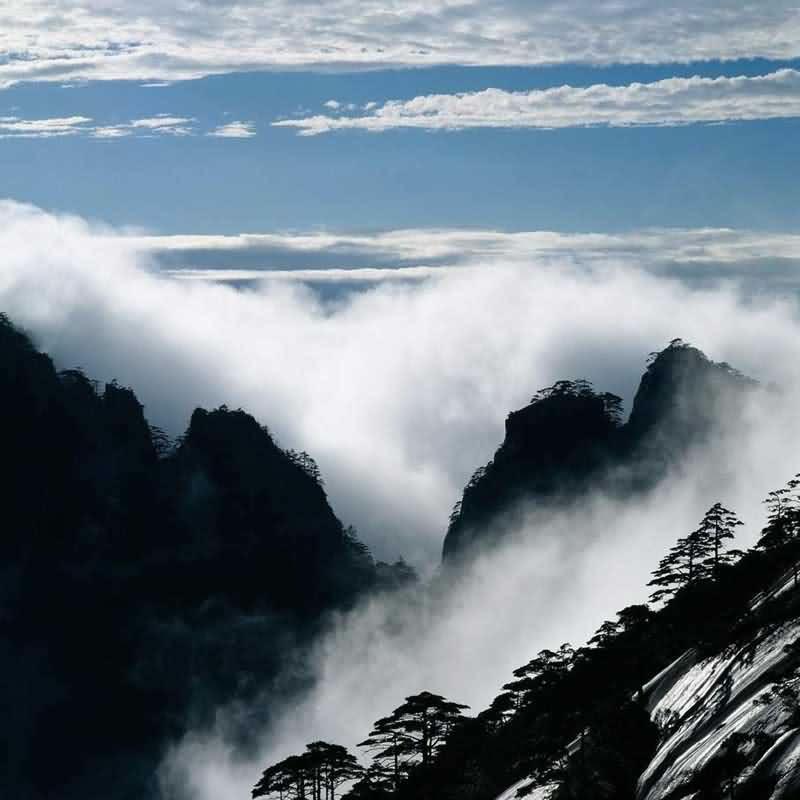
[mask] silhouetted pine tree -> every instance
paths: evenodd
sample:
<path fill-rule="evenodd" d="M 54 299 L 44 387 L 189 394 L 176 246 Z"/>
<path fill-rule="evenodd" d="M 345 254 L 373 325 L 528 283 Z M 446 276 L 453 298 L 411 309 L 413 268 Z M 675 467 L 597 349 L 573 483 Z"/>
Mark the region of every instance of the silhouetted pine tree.
<path fill-rule="evenodd" d="M 797 537 L 800 530 L 800 512 L 796 491 L 800 483 L 800 476 L 795 476 L 784 488 L 772 491 L 768 495 L 764 502 L 767 508 L 767 523 L 763 529 L 757 546 L 762 549 L 768 550 L 783 546 Z"/>
<path fill-rule="evenodd" d="M 706 565 L 710 568 L 712 577 L 716 578 L 720 567 L 731 563 L 741 557 L 742 552 L 738 550 L 724 550 L 725 544 L 728 540 L 733 540 L 735 528 L 744 525 L 734 512 L 724 507 L 717 501 L 706 513 L 701 523 L 700 529 L 707 540 L 710 554 L 706 561 Z"/>
<path fill-rule="evenodd" d="M 739 550 L 725 550 L 726 541 L 734 539 L 734 529 L 743 524 L 733 511 L 726 508 L 720 503 L 715 503 L 705 514 L 698 528 L 687 536 L 679 540 L 661 560 L 648 585 L 657 587 L 651 596 L 651 601 L 656 602 L 673 596 L 682 588 L 710 578 L 716 578 L 720 567 L 732 563 L 743 554 Z"/>
<path fill-rule="evenodd" d="M 503 689 L 510 694 L 513 699 L 515 708 L 519 708 L 526 703 L 535 692 L 546 691 L 561 679 L 572 666 L 575 652 L 570 643 L 563 643 L 557 651 L 546 649 L 540 651 L 534 659 L 514 671 L 513 674 L 517 680 L 504 684 Z"/>
<path fill-rule="evenodd" d="M 265 769 L 260 779 L 252 791 L 252 798 L 265 797 L 281 800 L 335 800 L 336 790 L 344 783 L 357 780 L 363 774 L 363 768 L 358 764 L 356 759 L 344 746 L 320 741 L 307 744 L 305 753 L 298 755 L 293 755 Z"/>
<path fill-rule="evenodd" d="M 406 698 L 404 703 L 393 711 L 390 715 L 377 721 L 367 739 L 358 745 L 371 754 L 375 763 L 391 774 L 395 791 L 410 768 L 415 765 L 428 766 L 447 739 L 460 719 L 462 711 L 469 706 L 446 700 L 443 696 L 427 692 L 423 692 Z"/>
<path fill-rule="evenodd" d="M 653 603 L 673 596 L 681 589 L 709 576 L 705 561 L 710 553 L 699 529 L 678 540 L 665 557 L 661 559 L 657 568 L 652 574 L 652 578 L 647 585 L 657 587 L 650 598 Z"/>

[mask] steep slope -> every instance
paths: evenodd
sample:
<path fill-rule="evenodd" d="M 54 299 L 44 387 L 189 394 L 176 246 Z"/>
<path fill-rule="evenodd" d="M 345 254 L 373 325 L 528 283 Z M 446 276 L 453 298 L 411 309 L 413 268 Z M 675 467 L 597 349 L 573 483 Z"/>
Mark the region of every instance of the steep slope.
<path fill-rule="evenodd" d="M 641 687 L 629 682 L 628 693 L 637 708 L 643 708 L 657 728 L 657 739 L 634 787 L 624 793 L 607 781 L 603 769 L 606 753 L 622 754 L 631 744 L 603 738 L 604 718 L 595 716 L 589 725 L 561 751 L 568 757 L 539 770 L 530 796 L 556 800 L 595 798 L 634 798 L 644 800 L 791 800 L 800 796 L 800 591 L 793 566 L 750 602 L 736 596 L 735 581 L 717 598 L 736 608 L 729 625 L 703 624 L 687 638 L 695 643 Z M 782 561 L 793 562 L 800 554 L 796 542 L 781 554 L 753 554 L 731 574 L 734 579 L 748 571 L 752 578 L 775 571 Z M 675 621 L 690 619 L 685 610 L 668 607 L 647 624 L 656 627 L 648 641 L 657 648 L 684 631 L 676 630 Z M 531 789 L 530 778 L 517 781 L 495 799 L 510 800 Z M 607 715 L 614 708 L 590 693 L 590 703 L 598 703 Z M 696 607 L 696 598 L 689 597 L 689 608 Z M 595 680 L 600 676 L 597 663 L 593 668 Z"/>
<path fill-rule="evenodd" d="M 692 796 L 707 797 L 722 789 L 739 798 L 779 800 L 800 796 L 800 625 L 793 612 L 788 618 L 759 628 L 743 640 L 732 642 L 719 653 L 699 660 L 691 651 L 682 657 L 680 665 L 653 682 L 647 690 L 647 708 L 662 733 L 656 753 L 639 781 L 639 800 L 675 800 Z M 791 573 L 782 580 L 774 596 L 797 590 Z"/>
<path fill-rule="evenodd" d="M 329 504 L 312 459 L 279 449 L 267 430 L 243 411 L 197 409 L 181 442 L 174 449 L 148 423 L 134 392 L 112 383 L 102 388 L 77 370 L 62 372 L 4 317 L 0 316 L 0 434 L 7 468 L 0 492 L 3 517 L 0 551 L 0 794 L 20 800 L 113 796 L 122 800 L 152 796 L 162 746 L 189 722 L 211 714 L 218 704 L 253 697 L 315 632 L 327 612 L 351 605 L 362 593 L 396 578 L 393 567 L 376 567 L 365 547 L 341 525 Z"/>
<path fill-rule="evenodd" d="M 464 490 L 461 500 L 452 514 L 443 549 L 445 562 L 467 556 L 474 545 L 492 545 L 526 508 L 559 506 L 597 488 L 624 497 L 653 486 L 693 446 L 701 446 L 718 428 L 718 419 L 735 419 L 745 393 L 754 383 L 726 364 L 713 362 L 697 349 L 677 340 L 651 358 L 636 394 L 628 422 L 621 425 L 619 397 L 597 392 L 585 381 L 562 381 L 538 393 L 529 405 L 508 415 L 504 440 L 491 462 L 477 471 Z M 502 513 L 508 526 L 489 525 Z"/>

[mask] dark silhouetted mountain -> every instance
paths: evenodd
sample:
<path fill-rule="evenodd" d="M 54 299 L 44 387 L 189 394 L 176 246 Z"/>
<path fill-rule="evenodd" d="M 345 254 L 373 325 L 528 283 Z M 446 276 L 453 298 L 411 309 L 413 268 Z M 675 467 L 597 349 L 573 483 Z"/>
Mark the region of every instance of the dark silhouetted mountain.
<path fill-rule="evenodd" d="M 165 743 L 192 722 L 204 721 L 220 703 L 254 697 L 290 660 L 290 652 L 310 641 L 329 611 L 350 607 L 362 593 L 407 579 L 402 566 L 377 565 L 352 529 L 345 530 L 328 503 L 316 465 L 308 455 L 281 450 L 265 428 L 243 410 L 195 410 L 185 434 L 174 448 L 149 424 L 134 393 L 111 382 L 102 388 L 78 370 L 62 372 L 4 317 L 0 316 L 0 430 L 5 466 L 0 499 L 2 522 L 0 549 L 0 796 L 24 800 L 112 796 L 121 800 L 154 796 L 157 767 Z"/>
<path fill-rule="evenodd" d="M 556 507 L 596 488 L 621 496 L 650 488 L 694 446 L 700 446 L 719 429 L 719 420 L 734 420 L 747 391 L 755 383 L 726 364 L 713 362 L 697 349 L 675 339 L 665 350 L 652 356 L 636 394 L 628 422 L 621 424 L 621 399 L 606 393 L 597 393 L 587 381 L 562 381 L 538 393 L 529 405 L 508 415 L 504 440 L 491 462 L 474 473 L 453 513 L 442 551 L 446 562 L 468 554 L 474 546 L 492 544 L 528 510 Z"/>

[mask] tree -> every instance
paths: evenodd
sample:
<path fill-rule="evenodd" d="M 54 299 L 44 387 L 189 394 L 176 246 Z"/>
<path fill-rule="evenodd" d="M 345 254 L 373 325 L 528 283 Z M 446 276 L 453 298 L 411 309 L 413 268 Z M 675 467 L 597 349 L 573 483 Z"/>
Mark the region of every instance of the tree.
<path fill-rule="evenodd" d="M 661 559 L 657 568 L 652 574 L 652 578 L 647 585 L 657 587 L 650 598 L 653 603 L 673 596 L 681 589 L 708 577 L 708 570 L 705 561 L 709 554 L 707 543 L 703 538 L 701 529 L 697 529 L 686 537 L 679 539 L 665 557 Z"/>
<path fill-rule="evenodd" d="M 726 541 L 734 538 L 734 531 L 736 527 L 744 525 L 734 512 L 724 507 L 721 503 L 717 502 L 706 512 L 700 526 L 703 535 L 706 539 L 708 548 L 711 552 L 707 560 L 707 565 L 711 570 L 712 577 L 717 577 L 720 566 L 729 564 L 741 556 L 741 551 L 735 550 L 722 551 Z"/>
<path fill-rule="evenodd" d="M 406 698 L 404 703 L 389 715 L 376 721 L 368 738 L 358 745 L 372 754 L 374 763 L 391 774 L 395 791 L 398 787 L 402 776 L 414 765 L 428 766 L 445 742 L 460 719 L 462 711 L 469 707 L 450 701 L 441 696 L 426 691 Z"/>
<path fill-rule="evenodd" d="M 763 529 L 757 546 L 762 549 L 769 550 L 780 547 L 797 538 L 800 533 L 800 508 L 798 504 L 797 489 L 800 484 L 800 474 L 788 482 L 786 487 L 781 489 L 770 492 L 764 502 L 768 511 L 767 524 Z"/>
<path fill-rule="evenodd" d="M 652 573 L 652 578 L 648 585 L 657 587 L 651 596 L 651 601 L 656 602 L 673 596 L 682 588 L 710 578 L 717 579 L 720 567 L 732 563 L 742 554 L 739 550 L 725 550 L 726 541 L 734 539 L 734 529 L 743 524 L 734 513 L 717 502 L 705 514 L 698 528 L 687 536 L 678 540 L 665 557 L 660 560 L 658 568 Z"/>
<path fill-rule="evenodd" d="M 528 702 L 533 693 L 542 690 L 548 690 L 560 680 L 572 667 L 575 655 L 575 651 L 569 643 L 563 643 L 557 651 L 545 649 L 539 652 L 536 657 L 512 673 L 518 679 L 504 685 L 503 689 L 510 693 L 517 708 Z"/>
<path fill-rule="evenodd" d="M 363 771 L 356 759 L 344 746 L 319 741 L 307 744 L 305 753 L 299 755 L 293 755 L 265 769 L 259 781 L 252 791 L 253 798 L 266 797 L 286 800 L 335 800 L 336 790 L 344 783 L 356 780 L 361 777 Z"/>
<path fill-rule="evenodd" d="M 393 790 L 393 783 L 391 774 L 378 764 L 373 764 L 368 769 L 364 770 L 360 778 L 352 787 L 346 796 L 350 800 L 378 800 L 391 797 Z"/>
<path fill-rule="evenodd" d="M 310 454 L 305 451 L 298 451 L 293 449 L 285 450 L 287 456 L 301 469 L 310 477 L 321 486 L 324 486 L 324 481 L 318 465 L 314 458 Z"/>
<path fill-rule="evenodd" d="M 552 398 L 566 397 L 585 398 L 592 398 L 601 400 L 606 417 L 615 425 L 620 425 L 622 421 L 622 412 L 623 402 L 621 398 L 611 393 L 597 393 L 591 382 L 585 379 L 577 379 L 575 380 L 561 380 L 550 386 L 540 390 L 531 398 L 531 403 L 535 403 Z"/>

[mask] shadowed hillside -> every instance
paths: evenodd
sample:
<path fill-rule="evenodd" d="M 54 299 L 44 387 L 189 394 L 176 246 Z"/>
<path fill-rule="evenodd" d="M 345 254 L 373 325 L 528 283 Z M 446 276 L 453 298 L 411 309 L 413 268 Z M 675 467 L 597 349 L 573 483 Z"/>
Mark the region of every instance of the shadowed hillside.
<path fill-rule="evenodd" d="M 0 753 L 0 795 L 21 799 L 105 797 L 112 782 L 114 798 L 142 798 L 154 787 L 157 764 L 166 738 L 180 734 L 189 720 L 202 721 L 218 704 L 253 697 L 289 662 L 291 650 L 309 641 L 329 610 L 350 607 L 364 592 L 409 579 L 408 566 L 377 564 L 351 530 L 345 530 L 328 503 L 318 470 L 309 455 L 281 450 L 265 427 L 241 410 L 195 410 L 185 435 L 175 444 L 149 425 L 134 393 L 113 383 L 101 387 L 78 370 L 62 372 L 4 317 L 0 317 L 0 436 L 7 468 L 0 493 L 3 521 L 0 539 L 0 705 L 3 714 Z"/>

